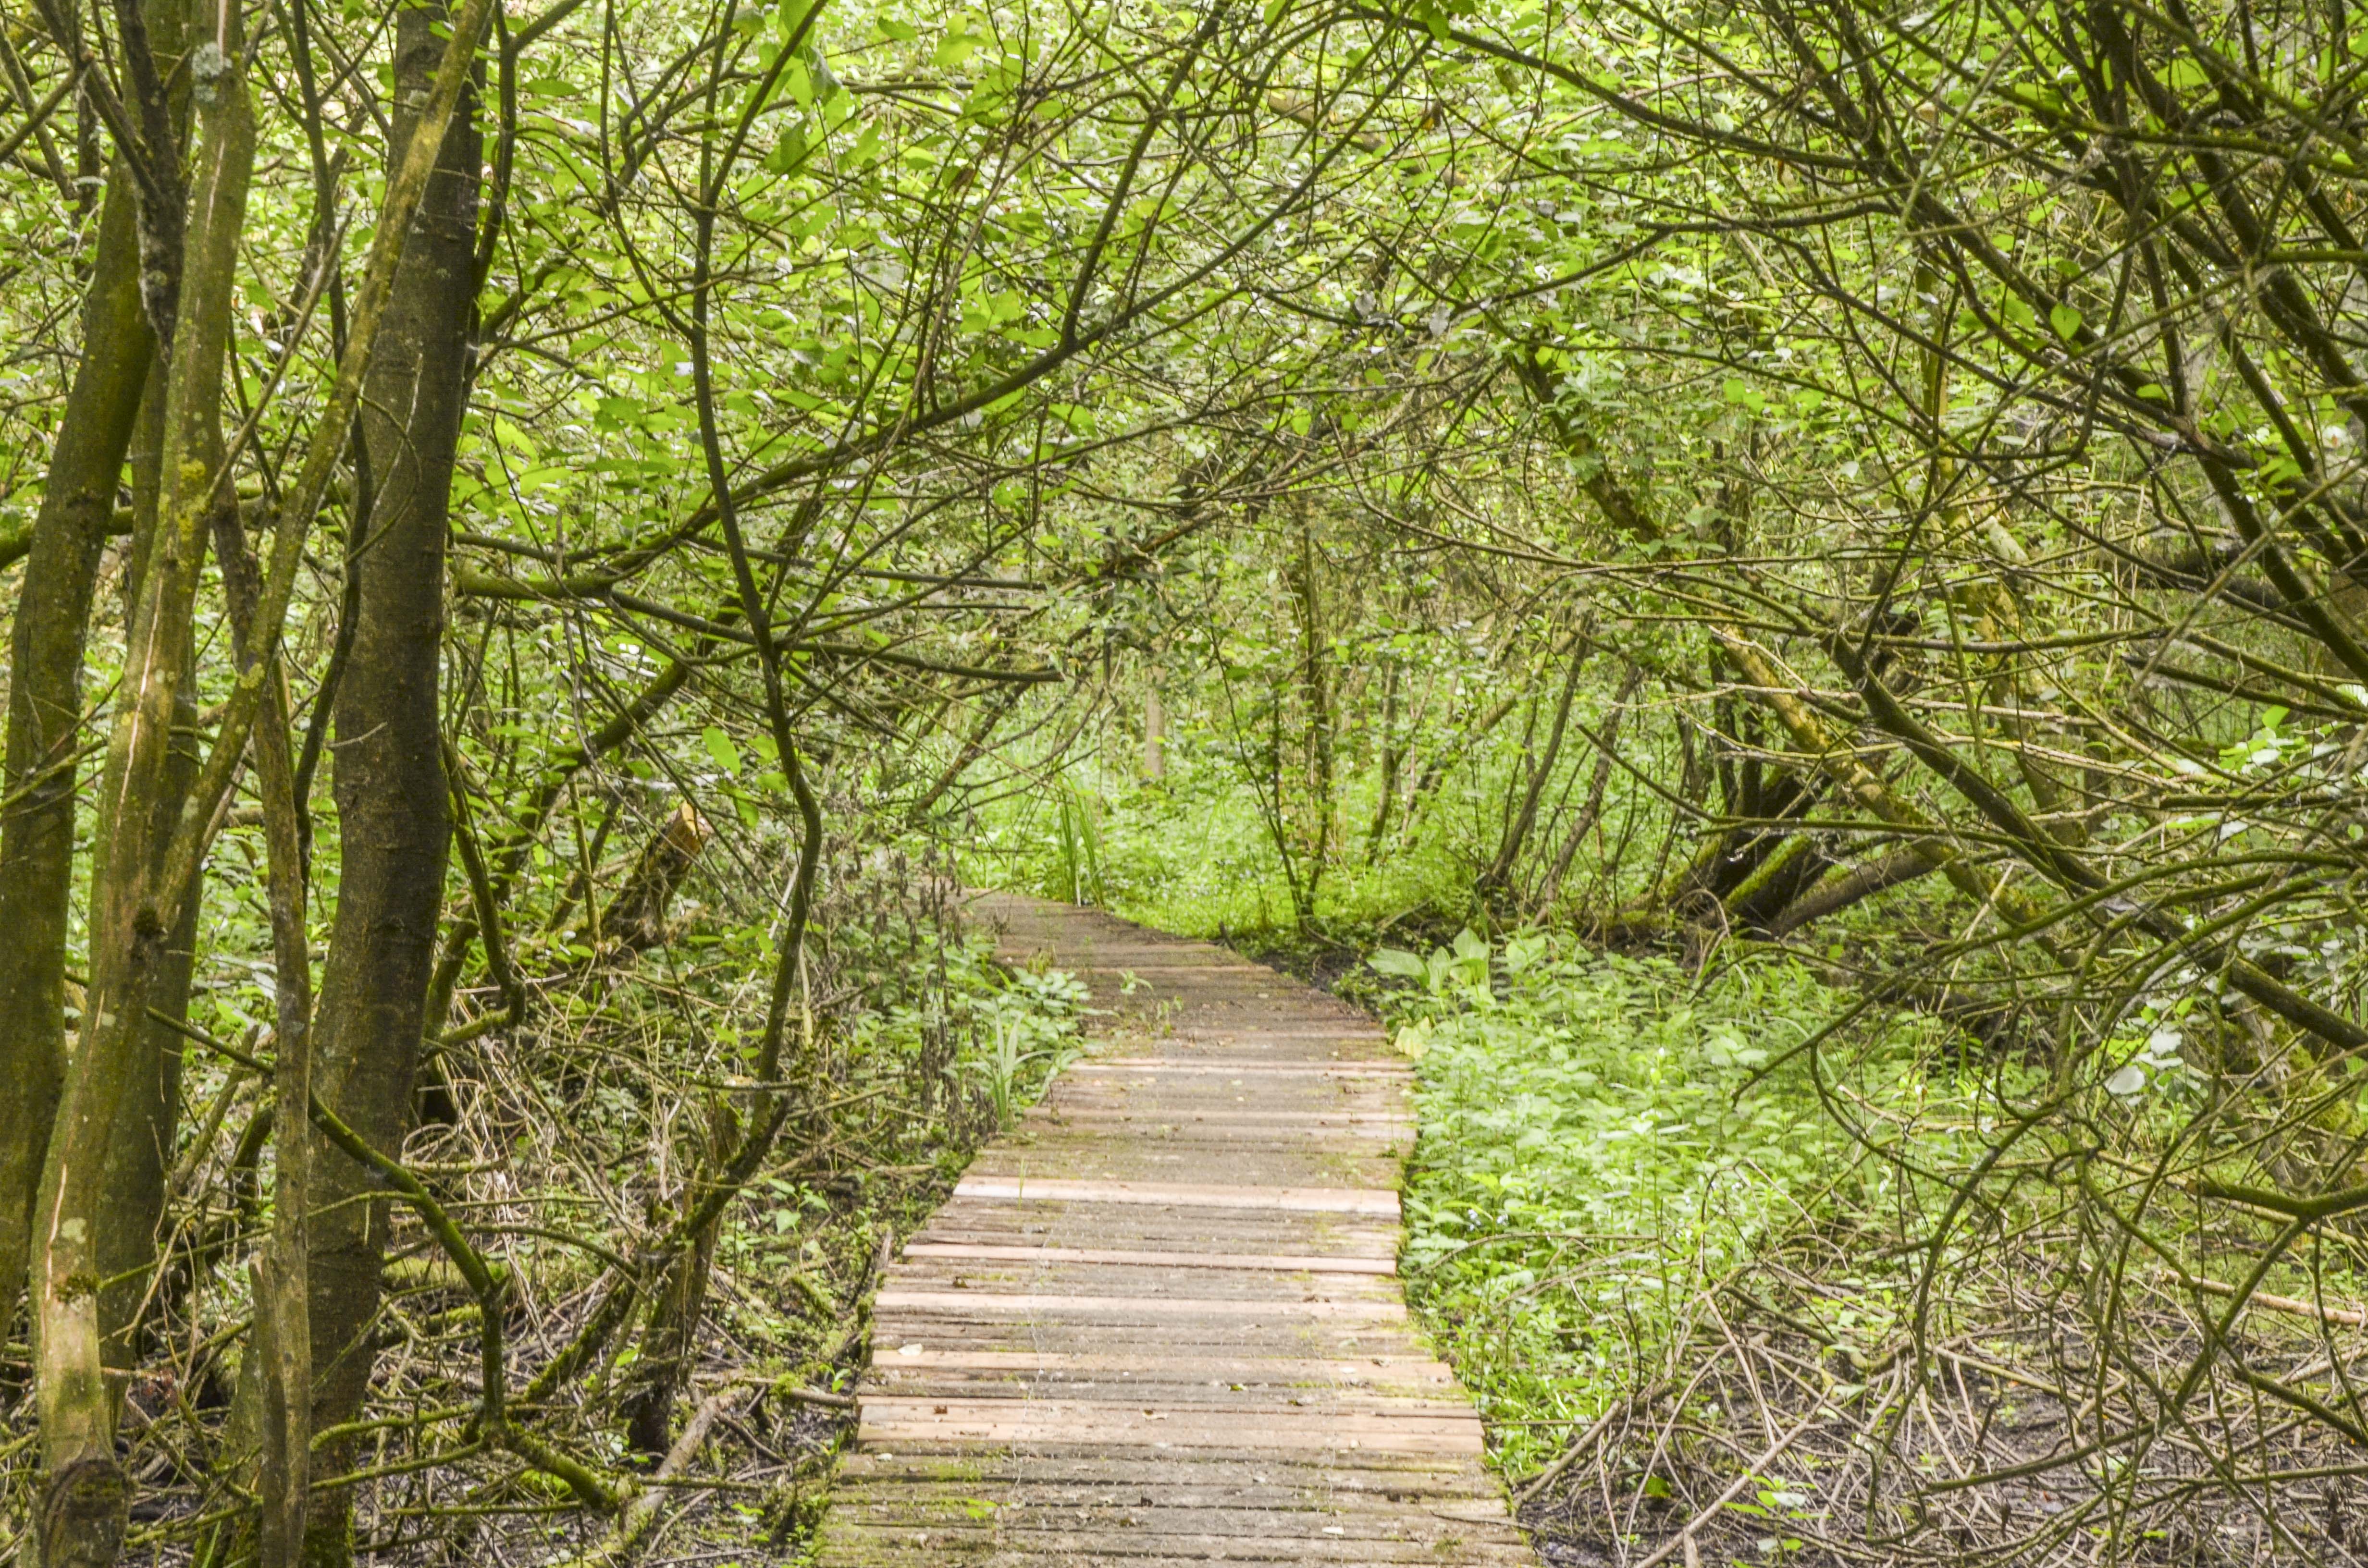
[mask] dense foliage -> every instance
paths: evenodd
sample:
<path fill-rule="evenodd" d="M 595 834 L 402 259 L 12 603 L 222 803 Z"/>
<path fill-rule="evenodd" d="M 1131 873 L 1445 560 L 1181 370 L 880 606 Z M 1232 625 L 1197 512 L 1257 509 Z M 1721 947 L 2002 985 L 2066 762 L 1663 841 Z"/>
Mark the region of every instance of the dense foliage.
<path fill-rule="evenodd" d="M 1390 1016 L 1424 1083 L 1407 1270 L 1540 1527 L 1606 1551 L 1991 1556 L 2022 1562 L 2342 1559 L 2362 1471 L 2360 1219 L 2368 1212 L 2361 768 L 2368 713 L 2362 23 L 2340 5 L 1460 3 L 749 6 L 699 0 L 33 4 L 0 18 L 0 535 L 12 620 L 0 866 L 0 1297 L 6 1555 L 56 1563 L 444 1553 L 559 1514 L 555 1550 L 645 1551 L 663 1458 L 745 1372 L 780 1411 L 833 1412 L 873 1250 L 1068 1049 L 1079 998 L 1057 978 L 997 970 L 950 907 L 954 881 L 1020 883 L 1232 937 L 1333 978 Z M 750 1508 L 786 1550 L 824 1434 L 740 1416 L 777 1492 Z"/>

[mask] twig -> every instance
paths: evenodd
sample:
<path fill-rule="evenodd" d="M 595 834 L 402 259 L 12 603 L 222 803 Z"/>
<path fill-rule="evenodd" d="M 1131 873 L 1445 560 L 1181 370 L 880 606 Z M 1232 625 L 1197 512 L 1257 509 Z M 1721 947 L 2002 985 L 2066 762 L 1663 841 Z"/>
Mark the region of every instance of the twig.
<path fill-rule="evenodd" d="M 1641 1392 L 1611 1404 L 1581 1433 L 1570 1441 L 1556 1458 L 1516 1492 L 1512 1500 L 1515 1512 L 1560 1476 L 1605 1435 L 1617 1416 L 1649 1404 L 1666 1384 L 1657 1383 Z"/>
<path fill-rule="evenodd" d="M 1777 1440 L 1706 1506 L 1696 1513 L 1674 1537 L 1637 1563 L 1633 1568 L 1655 1568 L 1671 1555 L 1690 1546 L 1694 1534 L 1737 1496 L 1799 1438 L 1817 1424 L 1818 1415 L 1814 1413 Z"/>
<path fill-rule="evenodd" d="M 2353 1309 L 2319 1307 L 2314 1303 L 2256 1290 L 2246 1298 L 2248 1303 L 2274 1311 L 2317 1319 L 2323 1322 L 2354 1327 L 2368 1326 L 2368 1312 Z M 2165 1268 L 2157 1272 L 2158 1278 L 2190 1287 L 2201 1293 L 2226 1298 L 2237 1295 L 2236 1287 L 2216 1279 L 2193 1276 L 2182 1278 Z"/>
<path fill-rule="evenodd" d="M 748 1384 L 736 1381 L 710 1394 L 696 1409 L 676 1442 L 624 1511 L 616 1532 L 599 1545 L 564 1564 L 562 1568 L 623 1568 L 647 1543 L 669 1495 L 669 1485 L 698 1454 L 713 1425 L 746 1390 Z"/>

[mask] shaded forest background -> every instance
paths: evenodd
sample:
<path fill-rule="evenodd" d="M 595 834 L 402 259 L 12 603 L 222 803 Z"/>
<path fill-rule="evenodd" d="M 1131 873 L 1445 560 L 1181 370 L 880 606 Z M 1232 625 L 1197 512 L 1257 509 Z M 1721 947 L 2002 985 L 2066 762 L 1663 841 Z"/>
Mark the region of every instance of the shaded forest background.
<path fill-rule="evenodd" d="M 1014 885 L 1225 937 L 1320 975 L 1388 1017 L 1422 1084 L 1406 1268 L 1418 1308 L 1484 1407 L 1495 1458 L 1553 1561 L 2351 1562 L 2361 1521 L 2368 1140 L 2362 769 L 2368 757 L 2365 24 L 2342 4 L 419 4 L 34 0 L 0 15 L 0 550 L 11 617 L 0 890 L 0 1559 L 51 1564 L 795 1554 L 820 1510 L 879 1260 L 1074 1046 L 1083 995 L 1064 976 L 997 967 L 957 891 Z"/>

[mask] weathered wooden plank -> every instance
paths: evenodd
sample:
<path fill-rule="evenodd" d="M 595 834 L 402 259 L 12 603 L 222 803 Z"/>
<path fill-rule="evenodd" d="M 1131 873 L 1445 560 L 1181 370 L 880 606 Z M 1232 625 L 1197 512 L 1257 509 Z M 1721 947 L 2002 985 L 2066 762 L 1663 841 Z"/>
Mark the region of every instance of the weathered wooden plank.
<path fill-rule="evenodd" d="M 1011 1176 L 965 1176 L 956 1187 L 956 1197 L 999 1198 L 1043 1202 L 1154 1205 L 1171 1208 L 1260 1209 L 1398 1217 L 1398 1195 L 1393 1190 L 1308 1187 L 1232 1187 L 1204 1184 L 1133 1181 L 1103 1182 Z"/>
<path fill-rule="evenodd" d="M 1429 1507 L 1460 1508 L 1500 1501 L 1499 1490 L 1478 1469 L 1457 1458 L 1360 1452 L 1352 1460 L 1293 1454 L 1147 1454 L 1136 1449 L 1101 1450 L 1049 1444 L 1022 1450 L 991 1448 L 907 1446 L 901 1450 L 853 1450 L 842 1461 L 841 1477 L 876 1485 L 984 1485 L 1012 1492 L 1033 1486 L 1093 1486 L 1152 1496 L 1168 1488 L 1273 1487 L 1292 1496 L 1343 1496 L 1373 1504 L 1411 1503 Z"/>
<path fill-rule="evenodd" d="M 1229 1407 L 1143 1406 L 1111 1402 L 975 1399 L 919 1400 L 874 1396 L 863 1402 L 859 1440 L 876 1447 L 908 1441 L 958 1441 L 1008 1445 L 1049 1441 L 1117 1446 L 1349 1453 L 1368 1448 L 1394 1453 L 1476 1455 L 1484 1451 L 1481 1426 L 1468 1407 L 1445 1406 L 1420 1412 L 1302 1411 L 1270 1405 Z"/>
<path fill-rule="evenodd" d="M 1016 1246 L 940 1243 L 915 1243 L 904 1249 L 907 1258 L 936 1258 L 1045 1264 L 1064 1263 L 1124 1265 L 1167 1267 L 1231 1268 L 1298 1272 L 1395 1275 L 1395 1262 L 1385 1257 L 1364 1258 L 1304 1256 Z"/>
<path fill-rule="evenodd" d="M 926 1241 L 1001 1241 L 1015 1237 L 1029 1244 L 1100 1245 L 1120 1239 L 1126 1244 L 1178 1250 L 1308 1254 L 1331 1256 L 1395 1257 L 1396 1231 L 1368 1217 L 1292 1211 L 1175 1210 L 1084 1205 L 1052 1207 L 992 1200 L 962 1199 L 947 1203 L 915 1239 Z"/>
<path fill-rule="evenodd" d="M 1099 1059 L 1075 1064 L 1069 1071 L 1082 1075 L 1109 1073 L 1234 1074 L 1247 1078 L 1272 1075 L 1334 1077 L 1367 1076 L 1406 1079 L 1412 1075 L 1406 1062 L 1384 1060 L 1345 1059 L 1320 1062 L 1301 1062 L 1262 1060 L 1208 1061 L 1181 1058 L 1133 1057 Z"/>
<path fill-rule="evenodd" d="M 1358 1301 L 1312 1297 L 1297 1301 L 1281 1301 L 1267 1296 L 1241 1300 L 1207 1297 L 1087 1296 L 1044 1292 L 1006 1293 L 982 1289 L 965 1292 L 882 1289 L 875 1301 L 875 1316 L 938 1312 L 951 1314 L 1019 1314 L 1038 1319 L 1105 1317 L 1131 1321 L 1170 1318 L 1292 1320 L 1300 1318 L 1360 1322 L 1404 1322 L 1406 1311 L 1400 1301 Z"/>
<path fill-rule="evenodd" d="M 1190 1115 L 1191 1122 L 1229 1129 L 1271 1128 L 1287 1131 L 1302 1128 L 1366 1131 L 1387 1136 L 1400 1136 L 1416 1127 L 1415 1118 L 1403 1112 L 1378 1110 L 1370 1112 L 1323 1108 L 1285 1110 L 1227 1109 Z M 1061 1122 L 1102 1122 L 1117 1118 L 1133 1119 L 1133 1109 L 1104 1109 L 1088 1104 L 1064 1103 L 1032 1107 L 1021 1119 L 1022 1124 L 1047 1119 Z M 1073 1098 L 1081 1102 L 1089 1096 L 1079 1096 Z"/>

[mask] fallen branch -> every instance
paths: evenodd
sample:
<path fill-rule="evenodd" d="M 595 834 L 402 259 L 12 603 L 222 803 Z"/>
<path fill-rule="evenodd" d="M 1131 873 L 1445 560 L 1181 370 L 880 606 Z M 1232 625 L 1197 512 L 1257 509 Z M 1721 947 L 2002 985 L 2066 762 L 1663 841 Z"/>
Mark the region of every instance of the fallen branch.
<path fill-rule="evenodd" d="M 674 1481 L 696 1457 L 715 1423 L 746 1390 L 747 1384 L 736 1381 L 710 1394 L 695 1410 L 681 1433 L 638 1493 L 625 1507 L 617 1530 L 603 1542 L 581 1555 L 565 1561 L 560 1568 L 623 1568 L 646 1545 L 656 1526 Z"/>
<path fill-rule="evenodd" d="M 2352 1309 L 2321 1307 L 2310 1302 L 2256 1290 L 2246 1297 L 2248 1303 L 2281 1312 L 2313 1318 L 2323 1322 L 2352 1327 L 2368 1326 L 2368 1312 Z M 2157 1270 L 2157 1278 L 2166 1282 L 2180 1284 L 2203 1294 L 2230 1299 L 2238 1294 L 2236 1287 L 2216 1279 L 2192 1276 L 2183 1278 L 2167 1269 Z"/>

